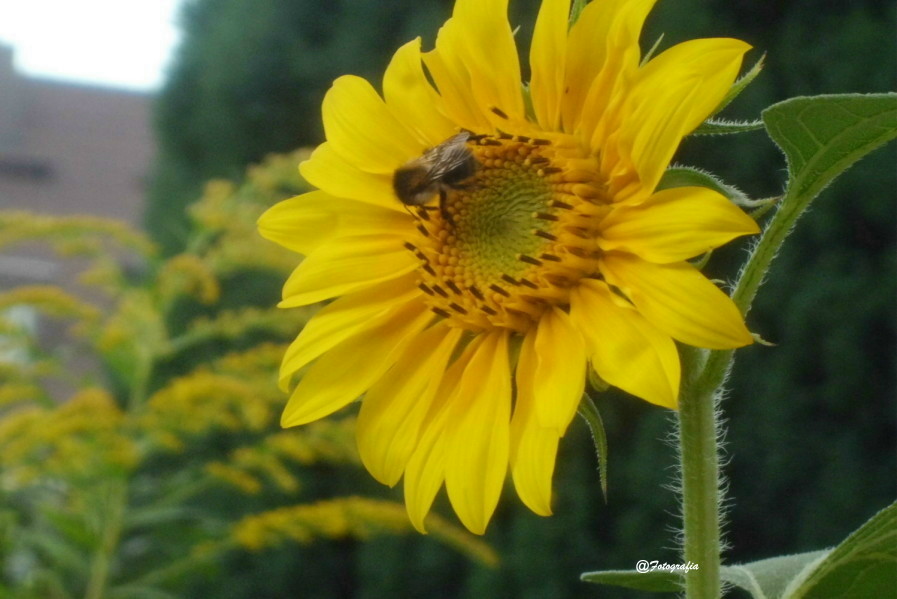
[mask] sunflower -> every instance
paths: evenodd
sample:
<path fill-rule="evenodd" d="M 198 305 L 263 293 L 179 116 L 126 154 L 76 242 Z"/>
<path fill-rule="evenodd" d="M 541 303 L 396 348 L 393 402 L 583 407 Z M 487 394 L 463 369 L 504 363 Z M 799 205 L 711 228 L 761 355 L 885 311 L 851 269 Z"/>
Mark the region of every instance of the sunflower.
<path fill-rule="evenodd" d="M 403 477 L 408 517 L 419 531 L 442 484 L 459 519 L 474 533 L 483 533 L 495 509 L 509 468 L 520 499 L 537 514 L 550 515 L 551 483 L 558 443 L 576 413 L 590 368 L 607 383 L 654 404 L 676 409 L 681 367 L 674 341 L 703 348 L 735 348 L 753 341 L 732 300 L 687 261 L 737 237 L 758 232 L 757 224 L 720 194 L 702 187 L 656 188 L 682 138 L 716 110 L 735 79 L 748 45 L 735 39 L 701 39 L 680 43 L 642 64 L 637 38 L 654 0 L 604 0 L 588 4 L 573 25 L 569 26 L 570 0 L 544 0 L 537 17 L 530 53 L 530 83 L 523 87 L 514 33 L 507 19 L 507 0 L 457 0 L 452 17 L 440 28 L 433 51 L 422 52 L 419 38 L 399 48 L 384 73 L 381 96 L 366 80 L 353 76 L 338 77 L 322 102 L 326 140 L 299 169 L 316 190 L 273 206 L 259 221 L 262 236 L 306 256 L 284 285 L 282 308 L 333 300 L 309 321 L 285 354 L 279 378 L 286 390 L 304 368 L 282 416 L 285 428 L 321 419 L 362 397 L 356 433 L 362 462 L 376 479 L 392 487 Z M 418 176 L 414 201 L 397 197 L 398 171 Z"/>

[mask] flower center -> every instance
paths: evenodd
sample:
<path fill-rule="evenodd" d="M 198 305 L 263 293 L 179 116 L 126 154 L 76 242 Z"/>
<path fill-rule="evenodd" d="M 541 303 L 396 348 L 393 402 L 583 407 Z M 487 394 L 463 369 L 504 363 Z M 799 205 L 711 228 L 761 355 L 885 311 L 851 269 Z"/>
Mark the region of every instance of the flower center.
<path fill-rule="evenodd" d="M 584 154 L 573 140 L 565 135 L 542 140 L 502 133 L 495 135 L 471 135 L 466 143 L 477 164 L 474 174 L 461 182 L 441 185 L 438 204 L 417 207 L 417 235 L 405 244 L 421 261 L 419 285 L 434 313 L 465 329 L 479 331 L 500 327 L 524 333 L 550 305 L 568 305 L 570 288 L 582 277 L 597 276 L 599 250 L 595 241 L 599 222 L 610 209 L 595 159 Z"/>

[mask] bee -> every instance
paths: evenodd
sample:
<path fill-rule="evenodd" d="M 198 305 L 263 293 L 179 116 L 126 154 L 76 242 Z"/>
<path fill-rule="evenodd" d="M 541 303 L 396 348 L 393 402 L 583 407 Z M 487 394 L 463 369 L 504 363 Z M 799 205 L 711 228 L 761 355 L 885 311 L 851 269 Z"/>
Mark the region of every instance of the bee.
<path fill-rule="evenodd" d="M 396 195 L 405 206 L 424 206 L 438 193 L 441 211 L 445 217 L 443 203 L 449 189 L 459 189 L 464 181 L 475 174 L 477 167 L 477 162 L 466 143 L 470 136 L 470 132 L 460 132 L 434 147 L 426 150 L 421 157 L 412 160 L 397 169 L 393 177 L 393 188 Z"/>

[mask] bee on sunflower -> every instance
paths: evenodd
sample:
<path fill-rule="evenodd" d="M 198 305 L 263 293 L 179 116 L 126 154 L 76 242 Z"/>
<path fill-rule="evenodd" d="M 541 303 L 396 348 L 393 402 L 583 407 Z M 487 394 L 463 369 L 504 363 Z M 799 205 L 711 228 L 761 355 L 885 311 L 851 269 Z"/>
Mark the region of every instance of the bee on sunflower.
<path fill-rule="evenodd" d="M 380 94 L 366 81 L 353 75 L 337 78 L 322 104 L 326 140 L 299 169 L 317 190 L 272 206 L 258 222 L 262 236 L 306 256 L 284 285 L 283 308 L 333 300 L 306 325 L 284 357 L 279 379 L 287 390 L 299 370 L 308 367 L 293 389 L 281 421 L 286 428 L 320 419 L 361 398 L 356 434 L 362 462 L 376 479 L 392 487 L 403 477 L 409 519 L 419 531 L 442 484 L 459 519 L 474 533 L 483 533 L 495 509 L 509 467 L 519 498 L 537 514 L 550 515 L 551 482 L 558 445 L 582 398 L 589 371 L 605 382 L 656 405 L 676 409 L 681 369 L 675 341 L 702 348 L 727 349 L 753 342 L 742 316 L 730 298 L 687 261 L 737 237 L 759 232 L 758 224 L 722 195 L 704 187 L 657 188 L 681 140 L 716 110 L 737 77 L 748 44 L 734 39 L 700 39 L 678 44 L 643 63 L 638 36 L 655 0 L 607 0 L 588 4 L 570 27 L 571 0 L 543 0 L 537 18 L 529 56 L 531 80 L 523 87 L 515 39 L 507 17 L 507 0 L 457 0 L 452 17 L 441 27 L 433 50 L 422 52 L 419 38 L 400 47 L 386 69 Z"/>

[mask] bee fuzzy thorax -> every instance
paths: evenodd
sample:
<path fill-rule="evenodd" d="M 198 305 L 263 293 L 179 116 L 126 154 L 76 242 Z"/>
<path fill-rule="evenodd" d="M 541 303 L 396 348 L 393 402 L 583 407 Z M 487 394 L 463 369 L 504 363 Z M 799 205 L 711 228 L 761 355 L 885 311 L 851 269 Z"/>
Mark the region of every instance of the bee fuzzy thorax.
<path fill-rule="evenodd" d="M 438 195 L 443 196 L 446 190 L 458 185 L 476 173 L 477 163 L 467 145 L 470 133 L 462 132 L 427 150 L 420 157 L 410 161 L 396 170 L 393 177 L 393 188 L 396 195 L 404 205 L 419 206 L 427 203 Z"/>

